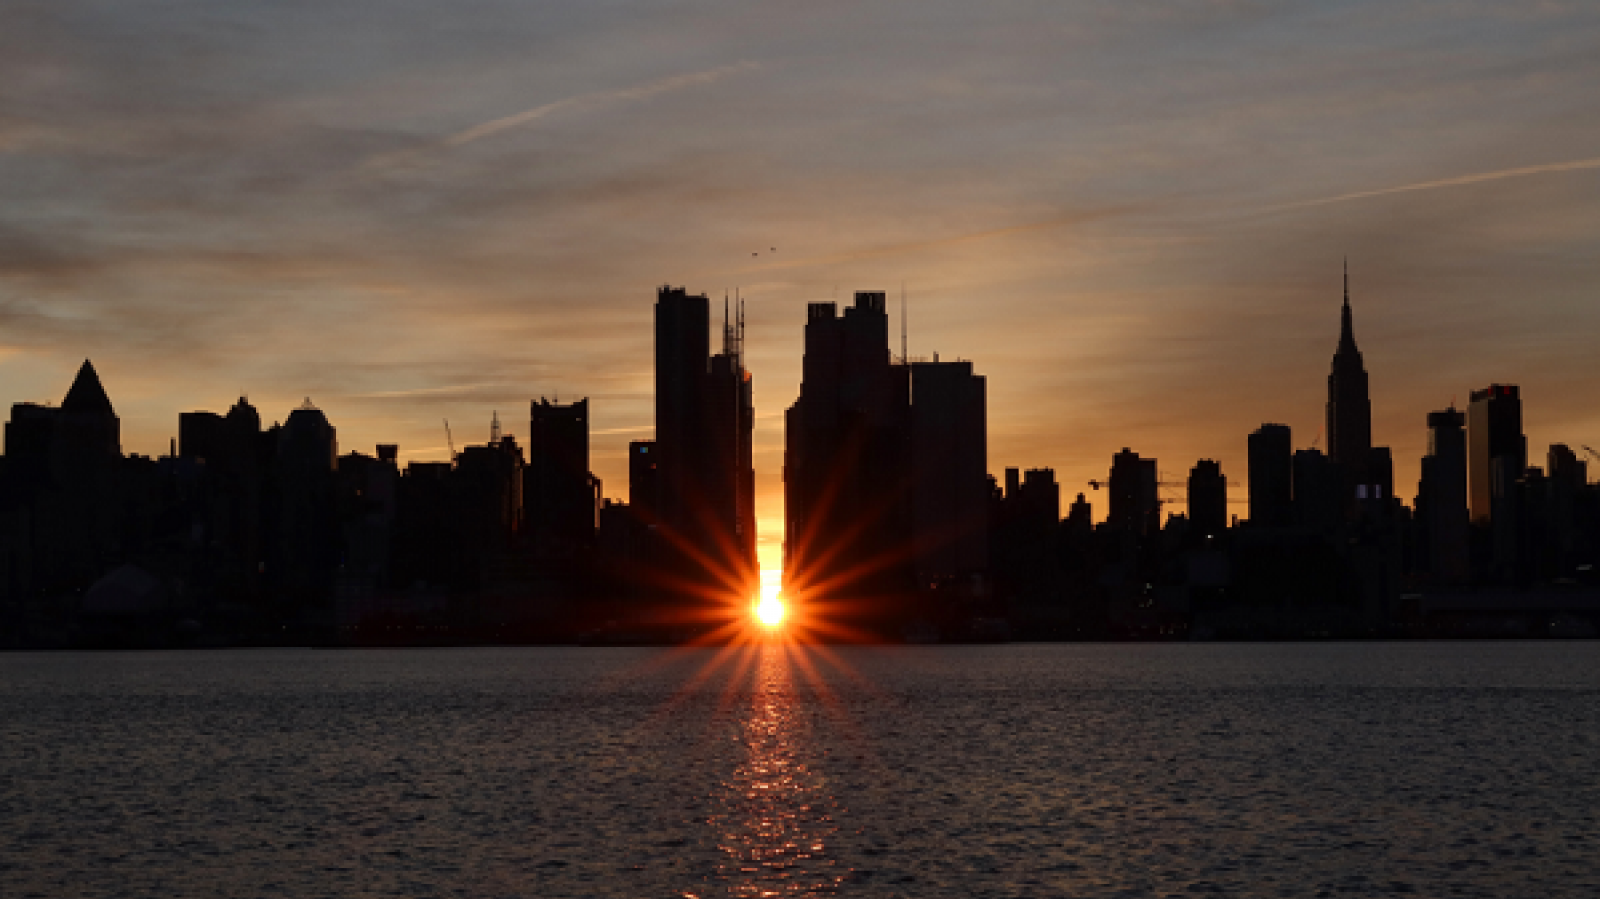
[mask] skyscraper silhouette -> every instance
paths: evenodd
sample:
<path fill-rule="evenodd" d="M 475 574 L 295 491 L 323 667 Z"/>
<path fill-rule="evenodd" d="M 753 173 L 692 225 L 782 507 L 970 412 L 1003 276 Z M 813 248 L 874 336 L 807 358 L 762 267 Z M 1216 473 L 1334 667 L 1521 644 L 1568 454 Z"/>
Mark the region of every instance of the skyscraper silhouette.
<path fill-rule="evenodd" d="M 1470 540 L 1467 497 L 1467 448 L 1463 427 L 1466 416 L 1453 408 L 1432 412 L 1427 417 L 1429 432 L 1427 453 L 1421 461 L 1421 475 L 1415 513 L 1420 531 L 1419 550 L 1425 570 L 1436 579 L 1448 582 L 1463 581 L 1470 575 Z"/>
<path fill-rule="evenodd" d="M 29 529 L 28 580 L 36 587 L 81 590 L 99 576 L 121 540 L 123 499 L 120 493 L 120 421 L 92 363 L 85 359 L 59 407 L 17 403 L 5 428 L 5 474 L 9 489 L 25 508 Z"/>
<path fill-rule="evenodd" d="M 704 491 L 699 481 L 701 461 L 696 455 L 697 442 L 704 428 L 705 380 L 709 356 L 709 300 L 704 294 L 690 295 L 684 288 L 660 287 L 655 310 L 655 406 L 658 489 L 655 505 L 660 524 L 675 533 L 690 533 L 695 523 L 696 498 Z"/>
<path fill-rule="evenodd" d="M 1293 522 L 1292 497 L 1292 457 L 1291 430 L 1287 425 L 1267 423 L 1250 434 L 1248 440 L 1248 464 L 1249 518 L 1251 525 L 1259 527 L 1285 527 Z"/>
<path fill-rule="evenodd" d="M 709 358 L 704 379 L 703 426 L 697 458 L 704 468 L 701 478 L 706 515 L 717 538 L 712 552 L 723 570 L 721 575 L 736 591 L 753 594 L 757 587 L 753 454 L 754 407 L 752 375 L 745 369 L 743 351 L 743 309 L 733 312 L 725 301 L 722 350 Z"/>
<path fill-rule="evenodd" d="M 711 356 L 709 302 L 705 295 L 689 295 L 684 288 L 660 287 L 655 308 L 656 434 L 655 498 L 645 506 L 651 509 L 664 545 L 663 576 L 676 585 L 677 603 L 731 609 L 756 589 L 755 550 L 752 381 L 742 354 L 742 327 L 725 320 L 722 352 Z"/>
<path fill-rule="evenodd" d="M 1153 535 L 1160 530 L 1160 508 L 1157 461 L 1153 459 L 1144 459 L 1126 447 L 1113 457 L 1108 483 L 1110 493 L 1108 523 L 1117 528 L 1141 536 Z"/>
<path fill-rule="evenodd" d="M 1521 477 L 1527 463 L 1526 440 L 1522 431 L 1520 391 L 1516 385 L 1494 384 L 1487 388 L 1471 392 L 1468 414 L 1470 506 L 1472 521 L 1486 524 L 1498 513 L 1499 507 L 1509 497 L 1516 479 Z"/>
<path fill-rule="evenodd" d="M 1472 520 L 1489 530 L 1489 548 L 1479 559 L 1488 565 L 1483 574 L 1501 581 L 1515 580 L 1520 576 L 1522 515 L 1520 482 L 1527 470 L 1527 449 L 1522 427 L 1520 392 L 1518 386 L 1495 384 L 1485 389 L 1472 391 L 1468 412 L 1469 468 L 1469 489 Z"/>
<path fill-rule="evenodd" d="M 321 599 L 329 587 L 338 559 L 335 468 L 338 454 L 336 431 L 323 412 L 308 400 L 292 411 L 277 434 L 272 480 L 275 498 L 271 511 L 275 535 L 266 569 L 273 582 L 294 605 Z"/>
<path fill-rule="evenodd" d="M 558 544 L 569 549 L 589 545 L 593 541 L 597 511 L 596 491 L 590 470 L 588 398 L 564 405 L 542 398 L 531 402 L 527 469 L 522 481 L 524 496 L 521 504 L 535 545 L 547 550 Z"/>
<path fill-rule="evenodd" d="M 988 564 L 988 496 L 985 378 L 974 374 L 970 361 L 894 361 L 889 352 L 886 293 L 861 290 L 841 316 L 835 303 L 811 303 L 807 310 L 801 395 L 787 412 L 785 469 L 785 586 L 795 593 L 837 603 L 840 614 L 885 633 L 926 611 L 913 608 L 913 593 L 943 580 L 978 585 Z"/>
<path fill-rule="evenodd" d="M 207 536 L 205 542 L 216 577 L 227 589 L 253 595 L 260 583 L 264 560 L 262 539 L 264 474 L 262 458 L 275 458 L 275 452 L 264 447 L 258 411 L 243 397 L 224 415 L 203 411 L 182 412 L 179 416 L 178 456 L 199 466 L 213 499 L 200 524 Z"/>
<path fill-rule="evenodd" d="M 1204 536 L 1218 536 L 1224 532 L 1228 524 L 1227 509 L 1227 482 L 1218 461 L 1202 459 L 1198 461 L 1191 471 L 1187 484 L 1187 500 L 1188 518 L 1196 534 Z"/>
<path fill-rule="evenodd" d="M 912 586 L 907 547 L 908 524 L 905 414 L 909 389 L 905 366 L 890 367 L 886 295 L 882 292 L 856 292 L 853 305 L 840 315 L 834 302 L 808 305 L 800 396 L 787 412 L 785 470 L 785 586 L 802 594 L 812 591 L 843 599 L 868 617 L 880 617 L 890 599 Z"/>
<path fill-rule="evenodd" d="M 1330 461 L 1338 466 L 1346 489 L 1342 501 L 1347 504 L 1355 497 L 1358 488 L 1371 483 L 1368 470 L 1372 439 L 1368 375 L 1354 337 L 1350 302 L 1348 268 L 1346 264 L 1344 279 L 1344 300 L 1341 312 L 1341 332 L 1328 380 L 1328 399 L 1326 407 L 1326 425 Z"/>
<path fill-rule="evenodd" d="M 629 460 L 629 505 L 632 515 L 639 521 L 647 525 L 654 525 L 657 519 L 656 506 L 659 495 L 659 477 L 657 445 L 653 440 L 631 441 L 628 446 Z"/>
<path fill-rule="evenodd" d="M 1345 491 L 1346 484 L 1343 473 L 1323 452 L 1314 448 L 1295 450 L 1292 461 L 1294 508 L 1296 524 L 1325 531 L 1334 528 L 1347 517 L 1352 501 Z"/>
<path fill-rule="evenodd" d="M 974 374 L 971 361 L 935 361 L 910 361 L 910 445 L 912 462 L 911 513 L 916 545 L 916 573 L 920 584 L 983 571 L 988 567 L 987 508 L 988 504 L 985 377 Z"/>
<path fill-rule="evenodd" d="M 1546 545 L 1541 553 L 1552 576 L 1566 576 L 1570 572 L 1586 570 L 1577 567 L 1587 562 L 1580 538 L 1582 518 L 1592 519 L 1592 504 L 1587 511 L 1583 497 L 1588 487 L 1588 466 L 1565 444 L 1552 444 L 1547 451 L 1547 469 L 1545 514 L 1548 524 Z"/>

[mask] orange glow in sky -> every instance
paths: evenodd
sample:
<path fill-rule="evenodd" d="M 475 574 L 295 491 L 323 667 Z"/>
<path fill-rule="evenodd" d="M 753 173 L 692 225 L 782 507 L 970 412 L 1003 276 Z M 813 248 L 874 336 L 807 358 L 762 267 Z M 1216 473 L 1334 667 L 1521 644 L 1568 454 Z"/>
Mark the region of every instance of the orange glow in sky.
<path fill-rule="evenodd" d="M 755 606 L 754 613 L 758 621 L 769 628 L 781 625 L 786 617 L 787 607 L 780 595 L 781 583 L 781 572 L 763 571 L 760 593 Z"/>
<path fill-rule="evenodd" d="M 775 596 L 769 597 L 764 596 L 759 602 L 756 609 L 757 618 L 763 624 L 769 627 L 775 627 L 781 625 L 785 617 L 786 607 L 782 599 Z"/>
<path fill-rule="evenodd" d="M 895 304 L 884 351 L 969 358 L 986 380 L 988 470 L 1052 468 L 1064 510 L 1082 492 L 1099 522 L 1110 507 L 1100 481 L 1123 446 L 1159 462 L 1160 481 L 1181 483 L 1199 458 L 1220 461 L 1234 512 L 1246 513 L 1248 434 L 1267 421 L 1290 425 L 1295 449 L 1312 446 L 1322 427 L 1348 257 L 1356 336 L 1371 378 L 1372 441 L 1393 451 L 1394 482 L 1411 502 L 1427 447 L 1426 415 L 1495 381 L 1522 387 L 1529 455 L 1542 459 L 1550 443 L 1600 445 L 1600 376 L 1590 335 L 1600 331 L 1594 53 L 1600 5 L 1358 4 L 1185 3 L 1155 14 L 1136 4 L 841 4 L 828 15 L 718 0 L 659 11 L 660 4 L 503 4 L 439 42 L 431 5 L 242 3 L 197 18 L 188 4 L 104 5 L 82 14 L 8 16 L 0 43 L 0 287 L 0 402 L 57 403 L 90 357 L 121 420 L 122 451 L 157 457 L 169 451 L 182 411 L 224 412 L 245 394 L 269 427 L 309 397 L 336 428 L 340 454 L 396 444 L 401 467 L 488 441 L 494 416 L 527 448 L 531 401 L 590 398 L 591 468 L 608 498 L 628 499 L 628 443 L 655 437 L 654 294 L 662 283 L 749 302 L 744 353 L 755 395 L 754 483 L 760 564 L 783 566 L 785 413 L 799 393 L 809 303 L 851 304 L 853 290 L 885 290 L 906 309 L 904 345 Z M 787 634 L 826 617 L 792 571 Z M 729 607 L 745 626 L 754 602 L 740 583 Z M 1162 511 L 1183 511 L 1186 494 L 1174 486 Z M 173 65 L 172 35 L 193 51 Z"/>

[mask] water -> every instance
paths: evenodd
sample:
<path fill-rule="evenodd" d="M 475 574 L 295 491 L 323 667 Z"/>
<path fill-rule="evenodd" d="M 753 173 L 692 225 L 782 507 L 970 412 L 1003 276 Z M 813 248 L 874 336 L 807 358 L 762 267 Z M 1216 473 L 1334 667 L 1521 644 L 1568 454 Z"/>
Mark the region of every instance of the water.
<path fill-rule="evenodd" d="M 827 895 L 880 897 L 1242 895 L 1600 896 L 1600 642 L 1510 644 L 1087 645 L 713 650 L 523 649 L 0 655 L 0 892 L 7 896 L 577 896 L 678 897 Z"/>

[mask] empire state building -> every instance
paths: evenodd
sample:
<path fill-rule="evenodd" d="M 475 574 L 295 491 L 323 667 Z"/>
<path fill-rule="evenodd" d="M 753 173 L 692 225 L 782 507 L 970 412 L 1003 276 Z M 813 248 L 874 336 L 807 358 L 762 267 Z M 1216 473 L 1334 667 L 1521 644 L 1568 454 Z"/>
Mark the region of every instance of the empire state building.
<path fill-rule="evenodd" d="M 1371 415 L 1367 372 L 1353 334 L 1352 312 L 1350 307 L 1348 269 L 1346 264 L 1344 279 L 1344 297 L 1340 338 L 1328 380 L 1328 400 L 1326 408 L 1326 425 L 1330 457 L 1341 469 L 1346 490 L 1346 500 L 1350 499 L 1356 486 L 1373 483 L 1368 468 L 1372 450 Z"/>

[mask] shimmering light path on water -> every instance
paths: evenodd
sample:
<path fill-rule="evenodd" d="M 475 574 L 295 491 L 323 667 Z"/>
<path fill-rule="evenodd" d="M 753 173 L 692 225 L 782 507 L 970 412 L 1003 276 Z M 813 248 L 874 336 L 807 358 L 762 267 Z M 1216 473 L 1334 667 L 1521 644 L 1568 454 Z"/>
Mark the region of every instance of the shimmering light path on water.
<path fill-rule="evenodd" d="M 563 896 L 678 897 L 822 895 L 936 897 L 1227 895 L 1255 896 L 1408 895 L 1591 897 L 1600 889 L 1600 643 L 912 647 L 821 651 L 765 642 L 736 652 L 551 649 L 0 655 L 0 882 L 5 896 Z"/>
<path fill-rule="evenodd" d="M 838 827 L 833 817 L 838 807 L 823 777 L 807 763 L 815 741 L 802 711 L 796 686 L 800 667 L 788 654 L 797 650 L 774 641 L 751 650 L 756 655 L 740 738 L 747 754 L 722 785 L 719 807 L 708 820 L 730 858 L 716 870 L 712 889 L 745 896 L 810 895 L 833 892 L 846 875 L 830 852 Z"/>

